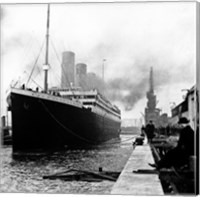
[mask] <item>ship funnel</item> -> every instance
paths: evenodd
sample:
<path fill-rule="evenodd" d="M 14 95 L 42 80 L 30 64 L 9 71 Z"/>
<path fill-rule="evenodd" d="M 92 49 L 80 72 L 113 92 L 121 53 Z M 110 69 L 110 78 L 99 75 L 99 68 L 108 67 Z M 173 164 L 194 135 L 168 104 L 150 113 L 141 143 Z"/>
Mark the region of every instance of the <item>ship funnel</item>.
<path fill-rule="evenodd" d="M 70 87 L 71 84 L 75 84 L 75 53 L 74 53 L 70 51 L 66 51 L 62 53 L 62 63 L 61 67 L 62 65 L 61 74 L 61 87 L 63 88 Z"/>

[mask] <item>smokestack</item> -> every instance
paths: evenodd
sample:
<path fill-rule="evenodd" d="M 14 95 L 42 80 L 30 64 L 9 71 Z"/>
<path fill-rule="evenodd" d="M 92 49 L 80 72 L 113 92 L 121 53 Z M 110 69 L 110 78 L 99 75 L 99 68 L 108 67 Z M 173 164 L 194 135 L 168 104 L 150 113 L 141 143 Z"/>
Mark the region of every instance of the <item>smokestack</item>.
<path fill-rule="evenodd" d="M 70 51 L 66 51 L 62 53 L 62 64 L 61 83 L 61 87 L 63 88 L 70 87 L 70 83 L 71 84 L 75 85 L 75 53 L 74 53 Z"/>
<path fill-rule="evenodd" d="M 80 87 L 84 88 L 85 84 L 86 85 L 87 65 L 83 63 L 79 63 L 77 64 L 76 65 L 76 85 Z"/>

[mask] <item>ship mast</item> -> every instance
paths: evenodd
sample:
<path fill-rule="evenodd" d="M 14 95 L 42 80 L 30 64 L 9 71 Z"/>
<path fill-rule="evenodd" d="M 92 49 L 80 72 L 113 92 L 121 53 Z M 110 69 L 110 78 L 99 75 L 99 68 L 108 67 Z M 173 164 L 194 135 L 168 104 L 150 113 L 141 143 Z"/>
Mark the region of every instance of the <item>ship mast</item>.
<path fill-rule="evenodd" d="M 49 51 L 48 53 L 49 49 L 49 26 L 50 10 L 50 4 L 48 4 L 47 19 L 47 24 L 46 39 L 46 52 L 45 59 L 45 63 L 43 67 L 44 73 L 44 92 L 47 92 L 48 88 L 48 77 L 49 63 L 49 59 L 48 61 L 49 57 L 48 58 L 49 54 Z"/>

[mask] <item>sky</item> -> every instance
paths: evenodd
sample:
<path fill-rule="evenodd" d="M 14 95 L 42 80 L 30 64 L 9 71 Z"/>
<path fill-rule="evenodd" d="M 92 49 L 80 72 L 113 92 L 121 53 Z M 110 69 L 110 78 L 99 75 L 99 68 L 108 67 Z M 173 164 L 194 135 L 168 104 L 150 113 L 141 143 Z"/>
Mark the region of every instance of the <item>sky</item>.
<path fill-rule="evenodd" d="M 154 88 L 157 99 L 157 107 L 161 109 L 163 113 L 170 115 L 170 108 L 173 103 L 179 104 L 186 93 L 183 89 L 189 89 L 195 84 L 196 66 L 196 11 L 195 2 L 166 2 L 146 3 L 117 3 L 51 4 L 50 13 L 50 59 L 51 69 L 49 75 L 49 84 L 52 86 L 60 84 L 60 72 L 61 56 L 63 51 L 73 51 L 75 54 L 75 63 L 86 63 L 88 71 L 96 74 L 97 76 L 102 77 L 102 66 L 104 58 L 104 78 L 111 101 L 118 105 L 121 110 L 123 119 L 136 119 L 141 118 L 146 106 L 146 93 L 149 87 L 149 81 L 150 67 L 153 67 L 154 79 Z M 18 80 L 27 82 L 28 77 L 38 56 L 37 68 L 35 70 L 33 76 L 35 82 L 31 81 L 30 86 L 36 82 L 42 85 L 43 74 L 41 68 L 44 62 L 45 49 L 43 48 L 46 31 L 47 4 L 12 4 L 8 5 L 4 4 L 1 8 L 1 110 L 4 112 L 6 104 L 6 95 L 10 85 Z"/>

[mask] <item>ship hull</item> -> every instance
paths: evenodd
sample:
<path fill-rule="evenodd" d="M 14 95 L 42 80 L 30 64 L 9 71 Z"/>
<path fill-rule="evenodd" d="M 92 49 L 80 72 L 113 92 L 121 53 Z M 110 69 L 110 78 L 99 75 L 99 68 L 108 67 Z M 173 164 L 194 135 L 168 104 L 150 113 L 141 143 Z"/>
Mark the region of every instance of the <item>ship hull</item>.
<path fill-rule="evenodd" d="M 45 150 L 61 148 L 78 148 L 100 144 L 114 138 L 118 138 L 120 131 L 120 121 L 113 120 L 105 116 L 102 116 L 92 112 L 91 109 L 87 109 L 83 107 L 80 107 L 43 98 L 33 97 L 22 94 L 11 92 L 10 98 L 11 100 L 12 124 L 13 151 L 26 151 Z"/>

